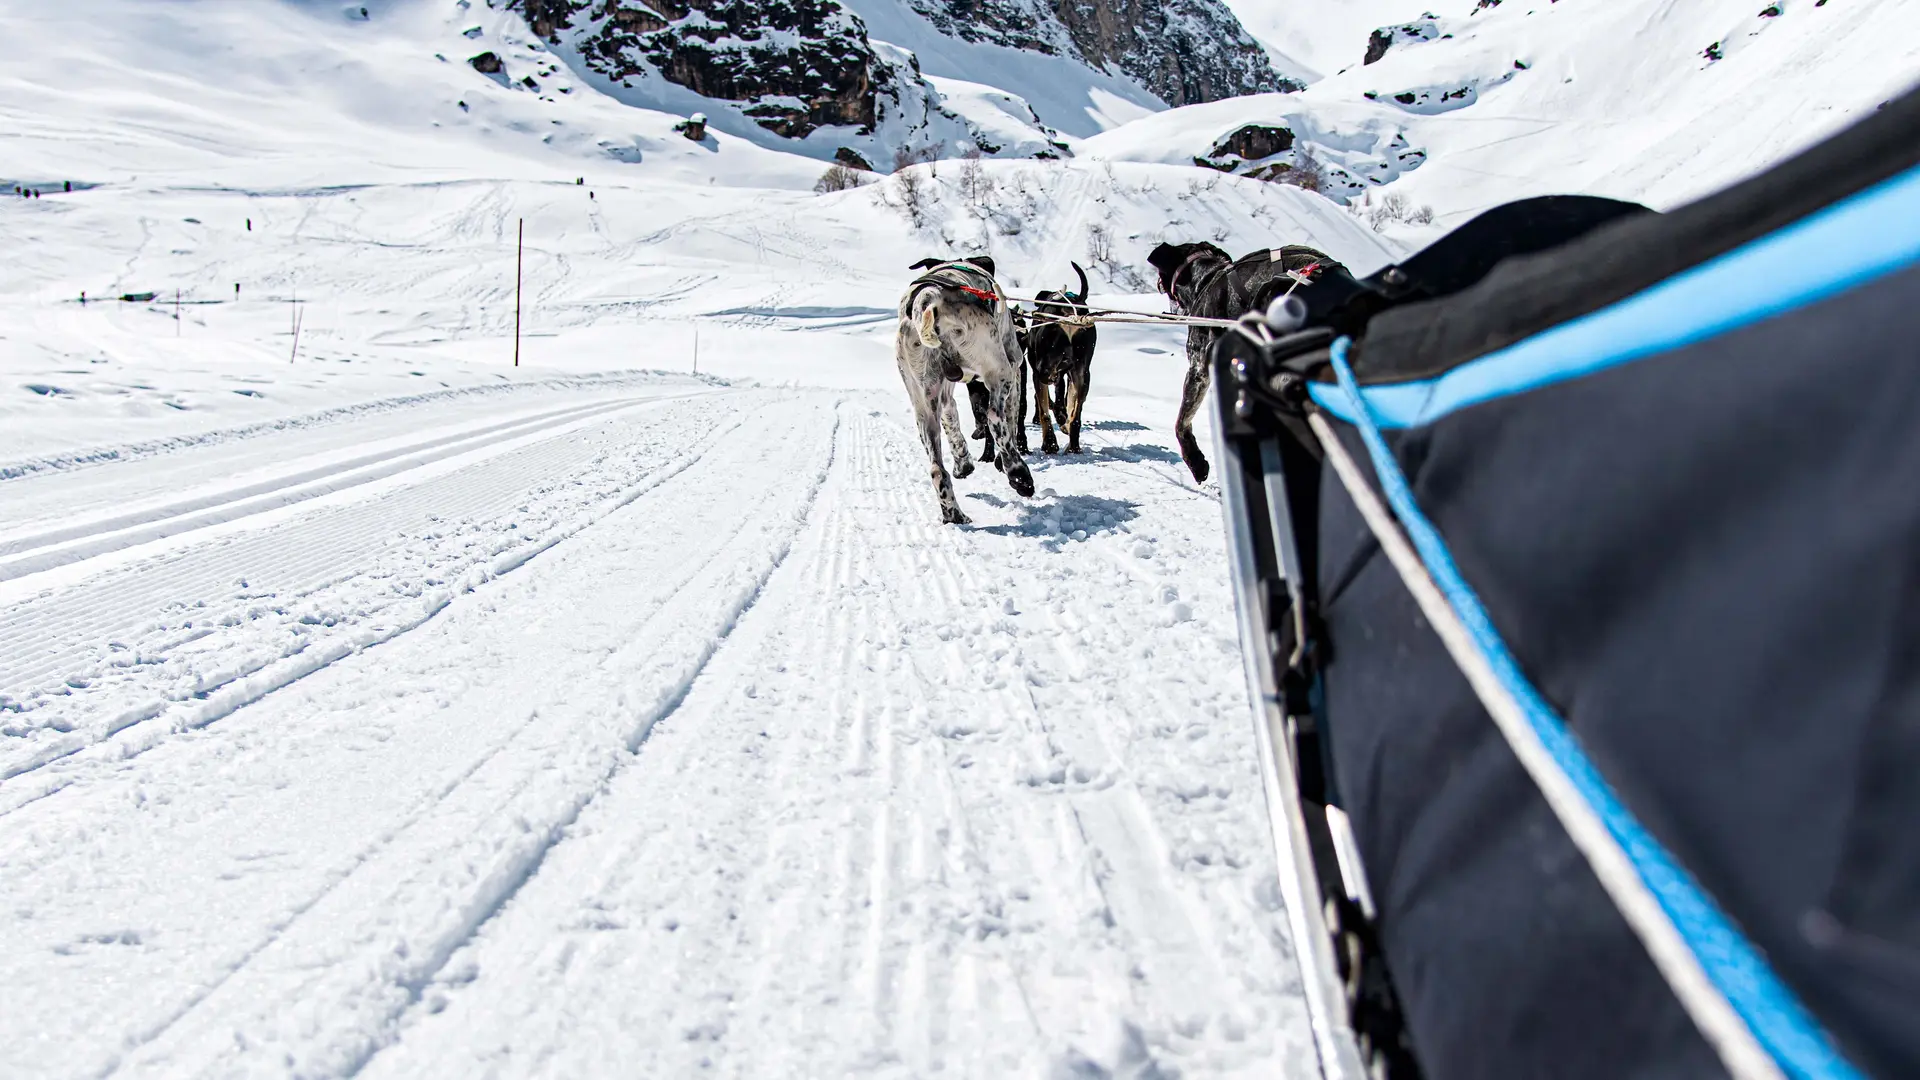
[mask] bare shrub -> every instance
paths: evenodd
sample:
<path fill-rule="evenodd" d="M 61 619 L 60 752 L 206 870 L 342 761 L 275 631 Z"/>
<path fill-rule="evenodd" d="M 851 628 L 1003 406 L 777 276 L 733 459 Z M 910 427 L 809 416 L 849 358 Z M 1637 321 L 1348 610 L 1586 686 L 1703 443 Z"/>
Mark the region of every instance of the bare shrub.
<path fill-rule="evenodd" d="M 1113 248 L 1112 235 L 1105 225 L 1096 223 L 1089 226 L 1087 240 L 1089 257 L 1095 264 L 1107 264 L 1113 259 Z"/>
<path fill-rule="evenodd" d="M 918 229 L 925 225 L 928 212 L 928 204 L 931 200 L 927 178 L 915 167 L 909 166 L 895 173 L 892 178 L 898 205 L 914 228 Z"/>
<path fill-rule="evenodd" d="M 976 147 L 971 147 L 963 155 L 958 179 L 962 196 L 976 211 L 984 211 L 992 200 L 994 193 L 994 183 L 982 166 L 982 152 Z"/>
<path fill-rule="evenodd" d="M 1324 193 L 1326 186 L 1325 168 L 1310 147 L 1302 146 L 1296 156 L 1291 168 L 1285 169 L 1274 176 L 1275 182 L 1297 187 L 1303 190 L 1318 193 Z"/>
<path fill-rule="evenodd" d="M 944 152 L 946 144 L 937 142 L 919 147 L 901 146 L 895 150 L 893 161 L 893 170 L 897 173 L 919 164 L 936 162 Z"/>
<path fill-rule="evenodd" d="M 835 162 L 816 182 L 813 189 L 816 194 L 824 194 L 848 190 L 859 187 L 865 182 L 861 172 L 842 163 Z"/>
<path fill-rule="evenodd" d="M 1375 231 L 1381 231 L 1393 224 L 1427 225 L 1432 223 L 1434 215 L 1431 206 L 1417 205 L 1400 192 L 1387 192 L 1376 200 L 1370 196 L 1361 204 L 1360 215 Z"/>

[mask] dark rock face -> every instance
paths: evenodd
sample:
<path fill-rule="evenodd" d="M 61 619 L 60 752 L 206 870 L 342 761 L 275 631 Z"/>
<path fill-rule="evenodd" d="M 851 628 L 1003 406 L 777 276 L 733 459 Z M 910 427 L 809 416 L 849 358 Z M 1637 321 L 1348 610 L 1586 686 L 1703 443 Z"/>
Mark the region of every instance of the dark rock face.
<path fill-rule="evenodd" d="M 841 147 L 836 150 L 834 157 L 835 161 L 850 168 L 866 172 L 874 172 L 873 166 L 860 154 L 851 148 Z"/>
<path fill-rule="evenodd" d="M 470 58 L 469 63 L 478 71 L 484 74 L 499 74 L 503 69 L 503 63 L 500 57 L 492 51 L 487 51 Z"/>
<path fill-rule="evenodd" d="M 746 103 L 745 113 L 764 127 L 784 137 L 802 137 L 821 126 L 848 125 L 870 132 L 875 122 L 874 66 L 878 63 L 860 22 L 834 0 L 776 0 L 751 4 L 743 0 L 513 0 L 536 33 L 558 45 L 562 30 L 590 67 L 615 82 L 653 72 L 704 97 Z"/>
<path fill-rule="evenodd" d="M 986 42 L 1052 55 L 1076 56 L 1095 68 L 1114 67 L 1174 106 L 1260 92 L 1298 90 L 1302 85 L 1277 75 L 1264 52 L 1219 0 L 909 0 L 911 6 L 946 34 L 973 42 Z"/>
<path fill-rule="evenodd" d="M 1402 24 L 1378 28 L 1372 32 L 1362 65 L 1371 65 L 1385 56 L 1389 49 L 1396 45 L 1416 44 L 1451 36 L 1443 32 L 1439 17 L 1430 12 L 1424 14 L 1418 19 Z"/>
<path fill-rule="evenodd" d="M 1384 57 L 1394 40 L 1394 36 L 1390 30 L 1384 29 L 1376 29 L 1371 34 L 1366 52 L 1363 59 L 1363 65 L 1371 65 Z"/>
<path fill-rule="evenodd" d="M 1059 0 L 1058 11 L 1080 55 L 1096 68 L 1111 63 L 1171 105 L 1177 106 L 1260 92 L 1299 90 L 1302 85 L 1277 75 L 1264 52 L 1219 0 Z"/>
<path fill-rule="evenodd" d="M 1208 155 L 1216 159 L 1230 155 L 1249 161 L 1268 157 L 1291 149 L 1296 141 L 1293 132 L 1285 127 L 1250 124 L 1243 126 L 1217 142 Z"/>

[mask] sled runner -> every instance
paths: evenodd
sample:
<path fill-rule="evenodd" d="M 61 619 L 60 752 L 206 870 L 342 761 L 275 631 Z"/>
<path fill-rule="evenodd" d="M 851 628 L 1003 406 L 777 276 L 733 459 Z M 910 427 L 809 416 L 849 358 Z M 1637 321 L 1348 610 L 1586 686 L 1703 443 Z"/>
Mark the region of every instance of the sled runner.
<path fill-rule="evenodd" d="M 1920 94 L 1911 94 L 1775 169 L 1666 215 L 1603 199 L 1534 199 L 1488 212 L 1409 260 L 1365 279 L 1325 276 L 1214 344 L 1218 453 L 1249 684 L 1290 924 L 1324 1077 L 1888 1077 L 1920 1075 Z"/>

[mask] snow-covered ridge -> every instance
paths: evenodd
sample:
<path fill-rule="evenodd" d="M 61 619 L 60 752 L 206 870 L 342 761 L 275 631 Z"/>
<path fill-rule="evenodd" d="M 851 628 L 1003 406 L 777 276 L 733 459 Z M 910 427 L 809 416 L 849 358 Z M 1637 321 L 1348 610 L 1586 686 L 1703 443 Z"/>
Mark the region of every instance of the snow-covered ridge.
<path fill-rule="evenodd" d="M 1718 0 L 1673 4 L 1650 0 L 1479 3 L 1475 0 L 1378 1 L 1325 12 L 1327 26 L 1342 28 L 1337 42 L 1307 34 L 1322 62 L 1339 64 L 1306 91 L 1280 99 L 1253 97 L 1174 110 L 1089 141 L 1082 152 L 1120 160 L 1175 161 L 1207 156 L 1241 124 L 1284 125 L 1346 175 L 1332 174 L 1337 192 L 1353 177 L 1438 209 L 1443 224 L 1513 198 L 1552 192 L 1593 193 L 1669 206 L 1723 186 L 1821 138 L 1903 91 L 1920 79 L 1920 6 L 1893 0 L 1839 4 L 1792 0 L 1776 4 Z M 1424 158 L 1417 170 L 1396 163 L 1395 136 Z M 1261 21 L 1241 5 L 1250 25 L 1282 33 L 1294 23 Z M 1351 20 L 1374 14 L 1387 46 Z M 1355 160 L 1355 143 L 1371 150 Z"/>

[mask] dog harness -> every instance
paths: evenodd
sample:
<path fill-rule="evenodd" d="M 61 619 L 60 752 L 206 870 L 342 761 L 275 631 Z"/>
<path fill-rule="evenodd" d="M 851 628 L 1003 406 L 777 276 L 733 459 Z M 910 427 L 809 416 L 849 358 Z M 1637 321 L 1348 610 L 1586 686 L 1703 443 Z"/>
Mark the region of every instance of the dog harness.
<path fill-rule="evenodd" d="M 922 289 L 932 287 L 953 288 L 973 296 L 989 306 L 1004 299 L 993 276 L 980 267 L 970 263 L 956 261 L 941 264 L 930 269 L 911 283 L 909 301 Z M 945 275 L 949 270 L 964 275 L 970 275 L 987 286 L 984 290 Z"/>

